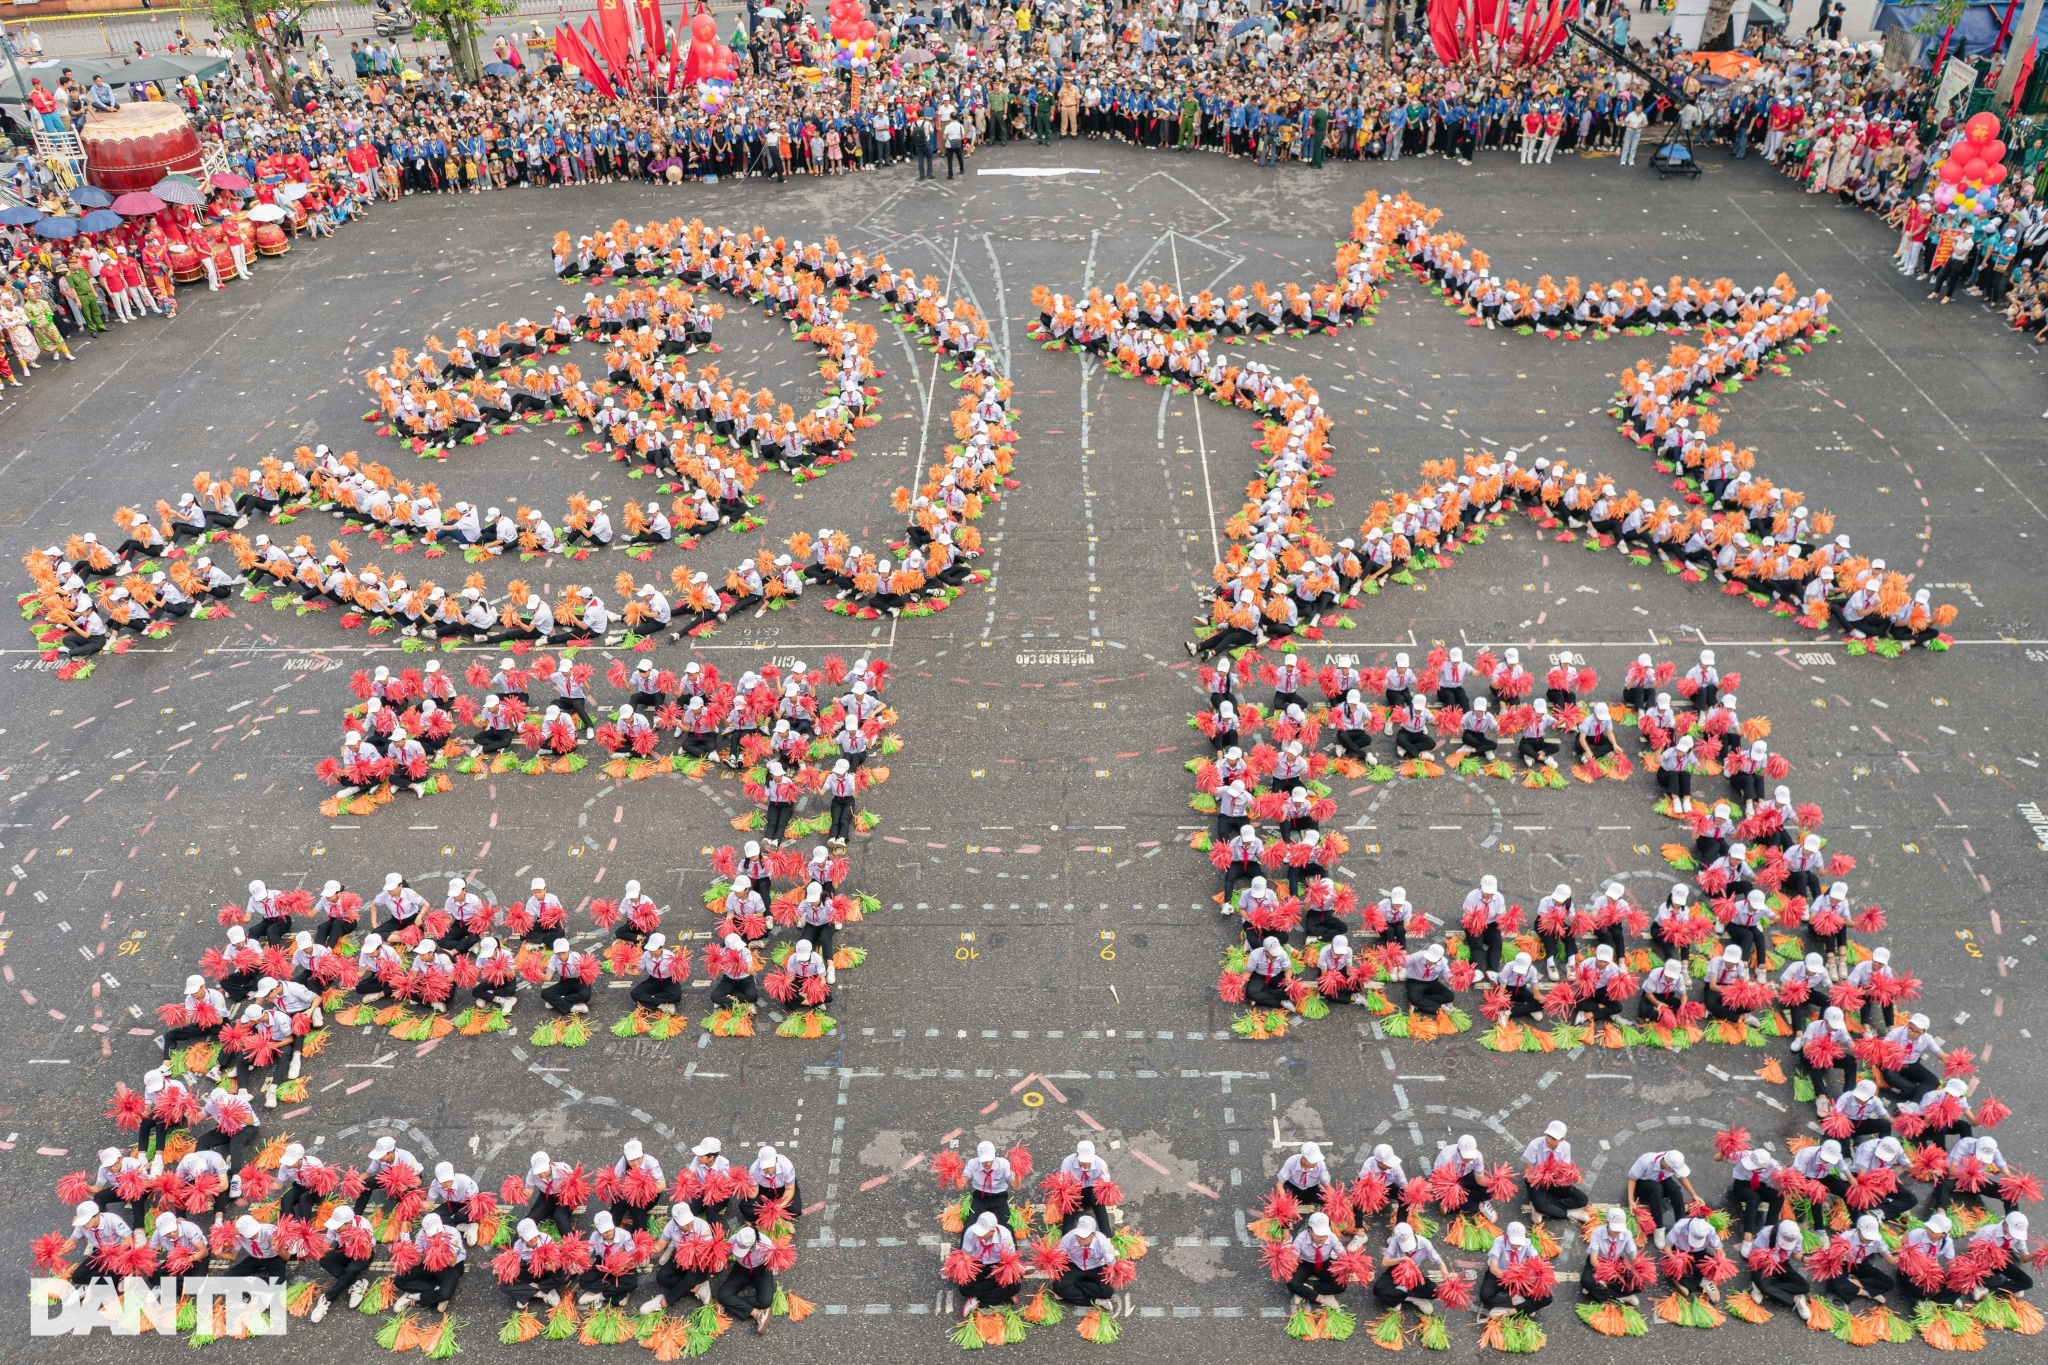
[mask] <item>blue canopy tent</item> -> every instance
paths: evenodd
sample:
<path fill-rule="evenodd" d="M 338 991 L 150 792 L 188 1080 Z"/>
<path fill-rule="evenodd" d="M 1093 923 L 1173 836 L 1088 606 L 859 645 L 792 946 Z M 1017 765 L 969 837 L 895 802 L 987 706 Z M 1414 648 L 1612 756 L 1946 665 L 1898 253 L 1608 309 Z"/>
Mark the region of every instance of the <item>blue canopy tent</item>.
<path fill-rule="evenodd" d="M 2008 8 L 2008 0 L 1973 0 L 1964 9 L 1949 47 L 1949 57 L 1966 58 L 1989 54 L 1993 51 Z M 1937 9 L 1933 4 L 1887 4 L 1879 5 L 1874 27 L 1880 34 L 1894 29 L 1910 32 Z M 1938 31 L 1931 34 L 1910 34 L 1920 40 L 1916 58 L 1922 64 L 1931 60 L 1940 47 L 1942 33 Z M 2048 51 L 2048 9 L 2044 9 L 2036 31 L 2044 51 Z M 2013 23 L 2017 29 L 2026 1 L 2022 0 L 2019 7 L 2013 10 Z M 2024 54 L 2024 44 L 2016 44 L 2015 51 Z"/>

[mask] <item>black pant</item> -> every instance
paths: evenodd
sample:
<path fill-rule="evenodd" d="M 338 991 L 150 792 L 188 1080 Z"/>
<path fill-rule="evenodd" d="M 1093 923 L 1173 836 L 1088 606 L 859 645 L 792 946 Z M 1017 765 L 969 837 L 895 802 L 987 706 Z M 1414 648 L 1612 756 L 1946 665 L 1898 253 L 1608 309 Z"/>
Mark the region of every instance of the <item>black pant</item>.
<path fill-rule="evenodd" d="M 1575 1186 L 1559 1186 L 1555 1187 L 1531 1185 L 1528 1190 L 1529 1203 L 1534 1212 L 1541 1217 L 1567 1217 L 1574 1210 L 1586 1207 L 1589 1202 L 1586 1195 Z"/>
<path fill-rule="evenodd" d="M 921 180 L 935 178 L 933 170 L 934 158 L 931 150 L 927 146 L 919 145 L 915 152 L 917 167 L 917 179 Z"/>
<path fill-rule="evenodd" d="M 1760 1295 L 1787 1307 L 1794 1307 L 1797 1298 L 1811 1294 L 1811 1285 L 1801 1273 L 1789 1267 L 1783 1271 L 1766 1275 L 1751 1271 L 1750 1276 L 1751 1287 Z"/>
<path fill-rule="evenodd" d="M 1898 1285 L 1892 1272 L 1881 1264 L 1880 1258 L 1873 1256 L 1849 1272 L 1827 1282 L 1826 1287 L 1829 1292 L 1845 1303 L 1852 1303 L 1861 1294 L 1875 1298 L 1892 1292 Z"/>
<path fill-rule="evenodd" d="M 711 1278 L 708 1272 L 678 1267 L 673 1260 L 656 1266 L 654 1272 L 655 1288 L 671 1303 L 677 1303 L 694 1292 L 697 1286 Z"/>
<path fill-rule="evenodd" d="M 1524 1313 L 1535 1313 L 1551 1303 L 1551 1296 L 1547 1294 L 1532 1298 L 1527 1298 L 1519 1305 L 1512 1305 L 1512 1292 L 1498 1280 L 1490 1266 L 1482 1277 L 1479 1296 L 1481 1305 L 1486 1308 L 1514 1306 Z"/>
<path fill-rule="evenodd" d="M 439 1271 L 428 1270 L 423 1266 L 394 1278 L 393 1284 L 401 1293 L 418 1295 L 420 1308 L 432 1310 L 452 1300 L 461 1281 L 466 1263 L 458 1263 Z"/>
<path fill-rule="evenodd" d="M 711 1002 L 714 1007 L 733 1001 L 742 1001 L 759 1004 L 759 992 L 755 981 L 751 976 L 738 978 L 720 975 L 713 988 Z"/>
<path fill-rule="evenodd" d="M 1050 1287 L 1054 1296 L 1064 1303 L 1077 1306 L 1092 1304 L 1096 1300 L 1112 1298 L 1114 1293 L 1100 1269 L 1083 1269 L 1072 1267 L 1053 1281 Z"/>
<path fill-rule="evenodd" d="M 370 1257 L 351 1258 L 339 1249 L 333 1249 L 322 1256 L 317 1264 L 332 1276 L 332 1282 L 325 1292 L 325 1296 L 333 1300 L 344 1301 L 352 1287 L 369 1269 L 372 1262 Z"/>
<path fill-rule="evenodd" d="M 964 177 L 965 172 L 964 161 L 964 149 L 955 143 L 946 147 L 945 152 L 945 162 L 948 168 L 947 173 L 947 178 L 954 178 L 954 168 L 957 163 L 959 170 L 959 174 Z"/>
<path fill-rule="evenodd" d="M 1677 1180 L 1667 1177 L 1660 1181 L 1652 1180 L 1631 1180 L 1630 1185 L 1631 1201 L 1641 1204 L 1650 1217 L 1653 1227 L 1665 1227 L 1667 1209 L 1672 1223 L 1683 1216 L 1686 1204 L 1684 1191 Z"/>
<path fill-rule="evenodd" d="M 544 987 L 541 992 L 543 1001 L 558 1014 L 569 1014 L 575 1005 L 587 1005 L 592 997 L 594 987 L 578 978 L 572 978 Z"/>
<path fill-rule="evenodd" d="M 1496 973 L 1500 970 L 1502 951 L 1502 932 L 1498 922 L 1490 922 L 1471 942 L 1473 966 L 1482 972 Z"/>
<path fill-rule="evenodd" d="M 679 1003 L 682 997 L 682 983 L 672 980 L 650 977 L 644 977 L 633 985 L 630 995 L 635 1004 L 649 1009 Z"/>
<path fill-rule="evenodd" d="M 1287 1283 L 1289 1294 L 1311 1301 L 1322 1296 L 1340 1297 L 1344 1289 L 1329 1269 L 1302 1262 L 1297 1267 Z"/>
<path fill-rule="evenodd" d="M 1405 981 L 1407 1003 L 1420 1013 L 1432 1014 L 1450 1005 L 1454 998 L 1454 993 L 1445 981 Z"/>
<path fill-rule="evenodd" d="M 1776 1195 L 1769 1187 L 1753 1183 L 1738 1175 L 1731 1187 L 1725 1204 L 1737 1231 L 1752 1235 L 1774 1221 L 1772 1208 Z"/>
<path fill-rule="evenodd" d="M 834 797 L 831 802 L 831 822 L 828 838 L 834 841 L 845 842 L 855 829 L 855 797 Z"/>

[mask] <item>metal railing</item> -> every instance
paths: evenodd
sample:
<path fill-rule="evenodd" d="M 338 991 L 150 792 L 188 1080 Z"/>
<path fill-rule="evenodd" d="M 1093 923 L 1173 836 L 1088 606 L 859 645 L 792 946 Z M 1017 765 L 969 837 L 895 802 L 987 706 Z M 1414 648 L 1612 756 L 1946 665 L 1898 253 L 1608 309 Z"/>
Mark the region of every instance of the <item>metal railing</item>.
<path fill-rule="evenodd" d="M 139 41 L 147 52 L 162 52 L 180 32 L 188 33 L 194 42 L 204 42 L 214 30 L 207 9 L 160 7 L 82 15 L 12 18 L 0 9 L 0 20 L 11 34 L 32 30 L 43 45 L 43 58 L 126 56 Z M 321 37 L 350 39 L 372 35 L 375 8 L 366 2 L 319 5 L 302 16 L 301 26 L 308 41 Z M 525 28 L 532 19 L 575 18 L 595 13 L 594 0 L 513 0 L 514 10 L 486 25 L 492 36 L 513 27 Z M 25 58 L 31 53 L 26 41 L 17 44 L 17 52 Z"/>

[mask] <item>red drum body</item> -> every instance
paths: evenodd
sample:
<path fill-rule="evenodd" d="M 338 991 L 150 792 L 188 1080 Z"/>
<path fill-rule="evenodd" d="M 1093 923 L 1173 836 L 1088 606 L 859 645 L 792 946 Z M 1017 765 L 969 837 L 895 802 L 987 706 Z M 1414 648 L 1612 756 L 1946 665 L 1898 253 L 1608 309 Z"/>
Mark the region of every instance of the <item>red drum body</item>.
<path fill-rule="evenodd" d="M 180 108 L 162 101 L 126 104 L 113 114 L 94 114 L 79 134 L 87 158 L 87 181 L 114 194 L 150 190 L 169 173 L 180 172 L 199 177 L 203 171 L 199 135 Z"/>

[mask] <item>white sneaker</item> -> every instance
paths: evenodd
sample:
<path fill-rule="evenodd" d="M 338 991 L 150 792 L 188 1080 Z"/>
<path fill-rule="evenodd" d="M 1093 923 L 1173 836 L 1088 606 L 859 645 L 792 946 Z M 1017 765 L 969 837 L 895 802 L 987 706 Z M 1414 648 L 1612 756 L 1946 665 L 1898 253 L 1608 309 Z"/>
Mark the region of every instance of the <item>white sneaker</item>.
<path fill-rule="evenodd" d="M 352 1310 L 359 1305 L 367 1289 L 367 1282 L 359 1278 L 351 1287 L 348 1299 L 348 1305 Z"/>
<path fill-rule="evenodd" d="M 309 1315 L 309 1322 L 316 1323 L 322 1321 L 328 1312 L 330 1305 L 330 1300 L 323 1295 L 316 1303 Z"/>
<path fill-rule="evenodd" d="M 699 1283 L 692 1292 L 702 1304 L 708 1305 L 711 1300 L 711 1284 L 707 1281 Z"/>
<path fill-rule="evenodd" d="M 666 1304 L 665 1296 L 657 1294 L 657 1295 L 643 1302 L 639 1309 L 639 1314 L 643 1316 L 662 1310 Z"/>
<path fill-rule="evenodd" d="M 587 1004 L 576 1004 L 571 1007 L 571 1011 L 572 1015 L 587 1015 L 589 1011 Z"/>
<path fill-rule="evenodd" d="M 300 1054 L 294 1053 L 290 1060 L 287 1073 L 288 1079 L 298 1079 L 301 1071 L 302 1058 Z"/>

